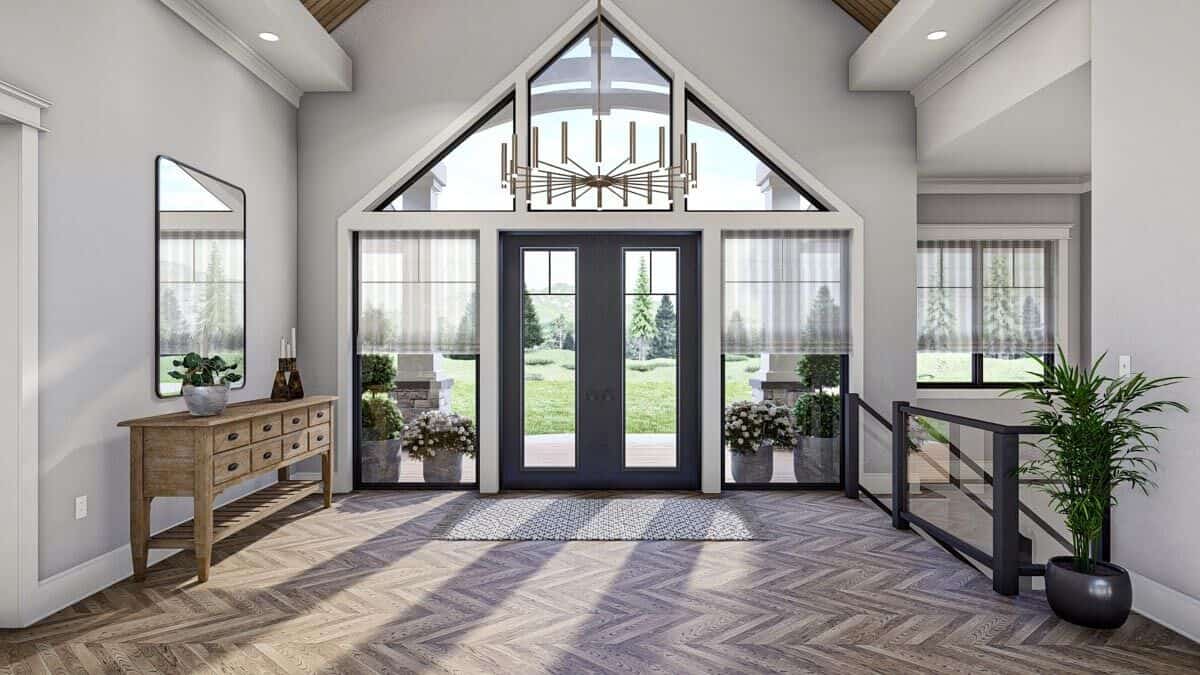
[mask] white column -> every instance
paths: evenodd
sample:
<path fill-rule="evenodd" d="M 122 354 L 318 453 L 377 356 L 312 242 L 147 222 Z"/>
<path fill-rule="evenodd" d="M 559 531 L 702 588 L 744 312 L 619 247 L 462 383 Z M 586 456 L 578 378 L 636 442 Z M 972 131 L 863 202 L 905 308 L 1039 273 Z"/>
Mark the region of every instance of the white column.
<path fill-rule="evenodd" d="M 721 469 L 722 459 L 721 434 L 722 416 L 716 412 L 723 409 L 720 360 L 721 352 L 722 313 L 721 308 L 721 267 L 722 243 L 719 231 L 712 230 L 701 234 L 701 267 L 703 271 L 701 285 L 701 398 L 701 452 L 701 488 L 704 493 L 720 493 L 722 481 Z"/>
<path fill-rule="evenodd" d="M 500 429 L 500 351 L 499 347 L 500 325 L 499 231 L 493 227 L 480 230 L 479 251 L 479 273 L 480 285 L 478 318 L 480 347 L 478 388 L 479 408 L 479 489 L 482 494 L 499 493 L 500 453 L 499 443 Z"/>

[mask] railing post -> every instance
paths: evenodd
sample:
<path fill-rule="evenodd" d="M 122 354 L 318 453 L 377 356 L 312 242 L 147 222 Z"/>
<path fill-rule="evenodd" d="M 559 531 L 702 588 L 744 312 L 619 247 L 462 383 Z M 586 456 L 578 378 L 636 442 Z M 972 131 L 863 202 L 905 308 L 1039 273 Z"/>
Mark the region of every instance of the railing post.
<path fill-rule="evenodd" d="M 1004 595 L 1016 595 L 1019 591 L 1019 558 L 1020 554 L 1019 509 L 1019 485 L 1016 473 L 1019 453 L 1019 436 L 1009 433 L 998 433 L 993 435 L 993 560 L 992 573 L 994 591 Z"/>
<path fill-rule="evenodd" d="M 907 438 L 908 416 L 903 409 L 910 404 L 906 401 L 894 401 L 892 415 L 893 432 L 892 447 L 892 515 L 893 527 L 897 529 L 910 529 L 910 525 L 903 514 L 908 511 L 907 450 Z"/>
<path fill-rule="evenodd" d="M 844 402 L 843 422 L 844 426 L 843 471 L 843 482 L 844 496 L 851 499 L 859 499 L 860 463 L 859 401 L 859 395 L 855 393 L 847 393 Z"/>

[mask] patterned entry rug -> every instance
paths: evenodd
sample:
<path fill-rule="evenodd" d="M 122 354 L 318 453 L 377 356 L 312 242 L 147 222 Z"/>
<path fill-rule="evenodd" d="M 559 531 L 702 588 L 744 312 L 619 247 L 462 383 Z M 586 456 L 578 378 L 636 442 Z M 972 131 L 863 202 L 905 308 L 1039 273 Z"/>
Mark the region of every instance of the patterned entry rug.
<path fill-rule="evenodd" d="M 760 538 L 752 516 L 743 503 L 735 499 L 694 495 L 655 497 L 620 496 L 606 497 L 562 495 L 506 495 L 473 499 L 456 513 L 451 513 L 432 535 L 434 539 L 495 541 L 506 540 L 701 540 L 718 541 L 751 540 Z"/>

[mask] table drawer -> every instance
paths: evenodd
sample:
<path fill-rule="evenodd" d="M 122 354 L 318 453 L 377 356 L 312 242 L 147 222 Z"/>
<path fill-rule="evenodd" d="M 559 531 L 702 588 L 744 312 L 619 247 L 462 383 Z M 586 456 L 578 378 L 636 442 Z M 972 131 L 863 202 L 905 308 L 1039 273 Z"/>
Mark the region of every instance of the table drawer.
<path fill-rule="evenodd" d="M 257 417 L 252 420 L 252 426 L 251 431 L 252 441 L 259 441 L 277 437 L 283 433 L 282 428 L 282 419 L 280 414 L 274 414 Z"/>
<path fill-rule="evenodd" d="M 295 410 L 287 411 L 282 415 L 283 423 L 283 433 L 287 434 L 305 428 L 308 424 L 308 414 L 306 408 L 302 408 Z"/>
<path fill-rule="evenodd" d="M 312 427 L 307 430 L 308 436 L 308 443 L 309 449 L 314 449 L 325 446 L 330 445 L 330 425 L 328 423 Z"/>
<path fill-rule="evenodd" d="M 329 421 L 330 413 L 330 408 L 329 404 L 319 404 L 321 405 L 311 406 L 308 409 L 308 426 L 315 426 Z"/>
<path fill-rule="evenodd" d="M 214 454 L 237 447 L 247 445 L 251 442 L 251 425 L 249 421 L 243 420 L 219 426 L 214 429 L 213 450 Z"/>
<path fill-rule="evenodd" d="M 286 459 L 303 454 L 308 451 L 308 432 L 304 430 L 288 435 L 282 439 L 282 447 L 283 457 Z"/>
<path fill-rule="evenodd" d="M 232 480 L 251 472 L 250 448 L 242 448 L 217 455 L 213 457 L 213 480 L 215 486 Z"/>
<path fill-rule="evenodd" d="M 278 438 L 257 444 L 250 449 L 251 455 L 251 468 L 254 471 L 273 465 L 281 461 L 283 457 L 282 450 L 282 440 Z"/>

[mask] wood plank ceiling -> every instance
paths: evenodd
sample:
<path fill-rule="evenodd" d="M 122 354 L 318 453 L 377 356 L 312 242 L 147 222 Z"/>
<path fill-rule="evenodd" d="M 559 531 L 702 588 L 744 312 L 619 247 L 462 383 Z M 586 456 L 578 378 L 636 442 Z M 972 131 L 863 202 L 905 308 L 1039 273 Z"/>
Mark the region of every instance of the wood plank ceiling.
<path fill-rule="evenodd" d="M 369 0 L 302 0 L 304 5 L 327 31 L 331 32 L 363 6 Z M 896 4 L 900 0 L 832 0 L 840 7 L 869 31 L 873 31 Z"/>
<path fill-rule="evenodd" d="M 363 6 L 369 0 L 302 0 L 305 7 L 327 31 L 331 32 Z"/>

